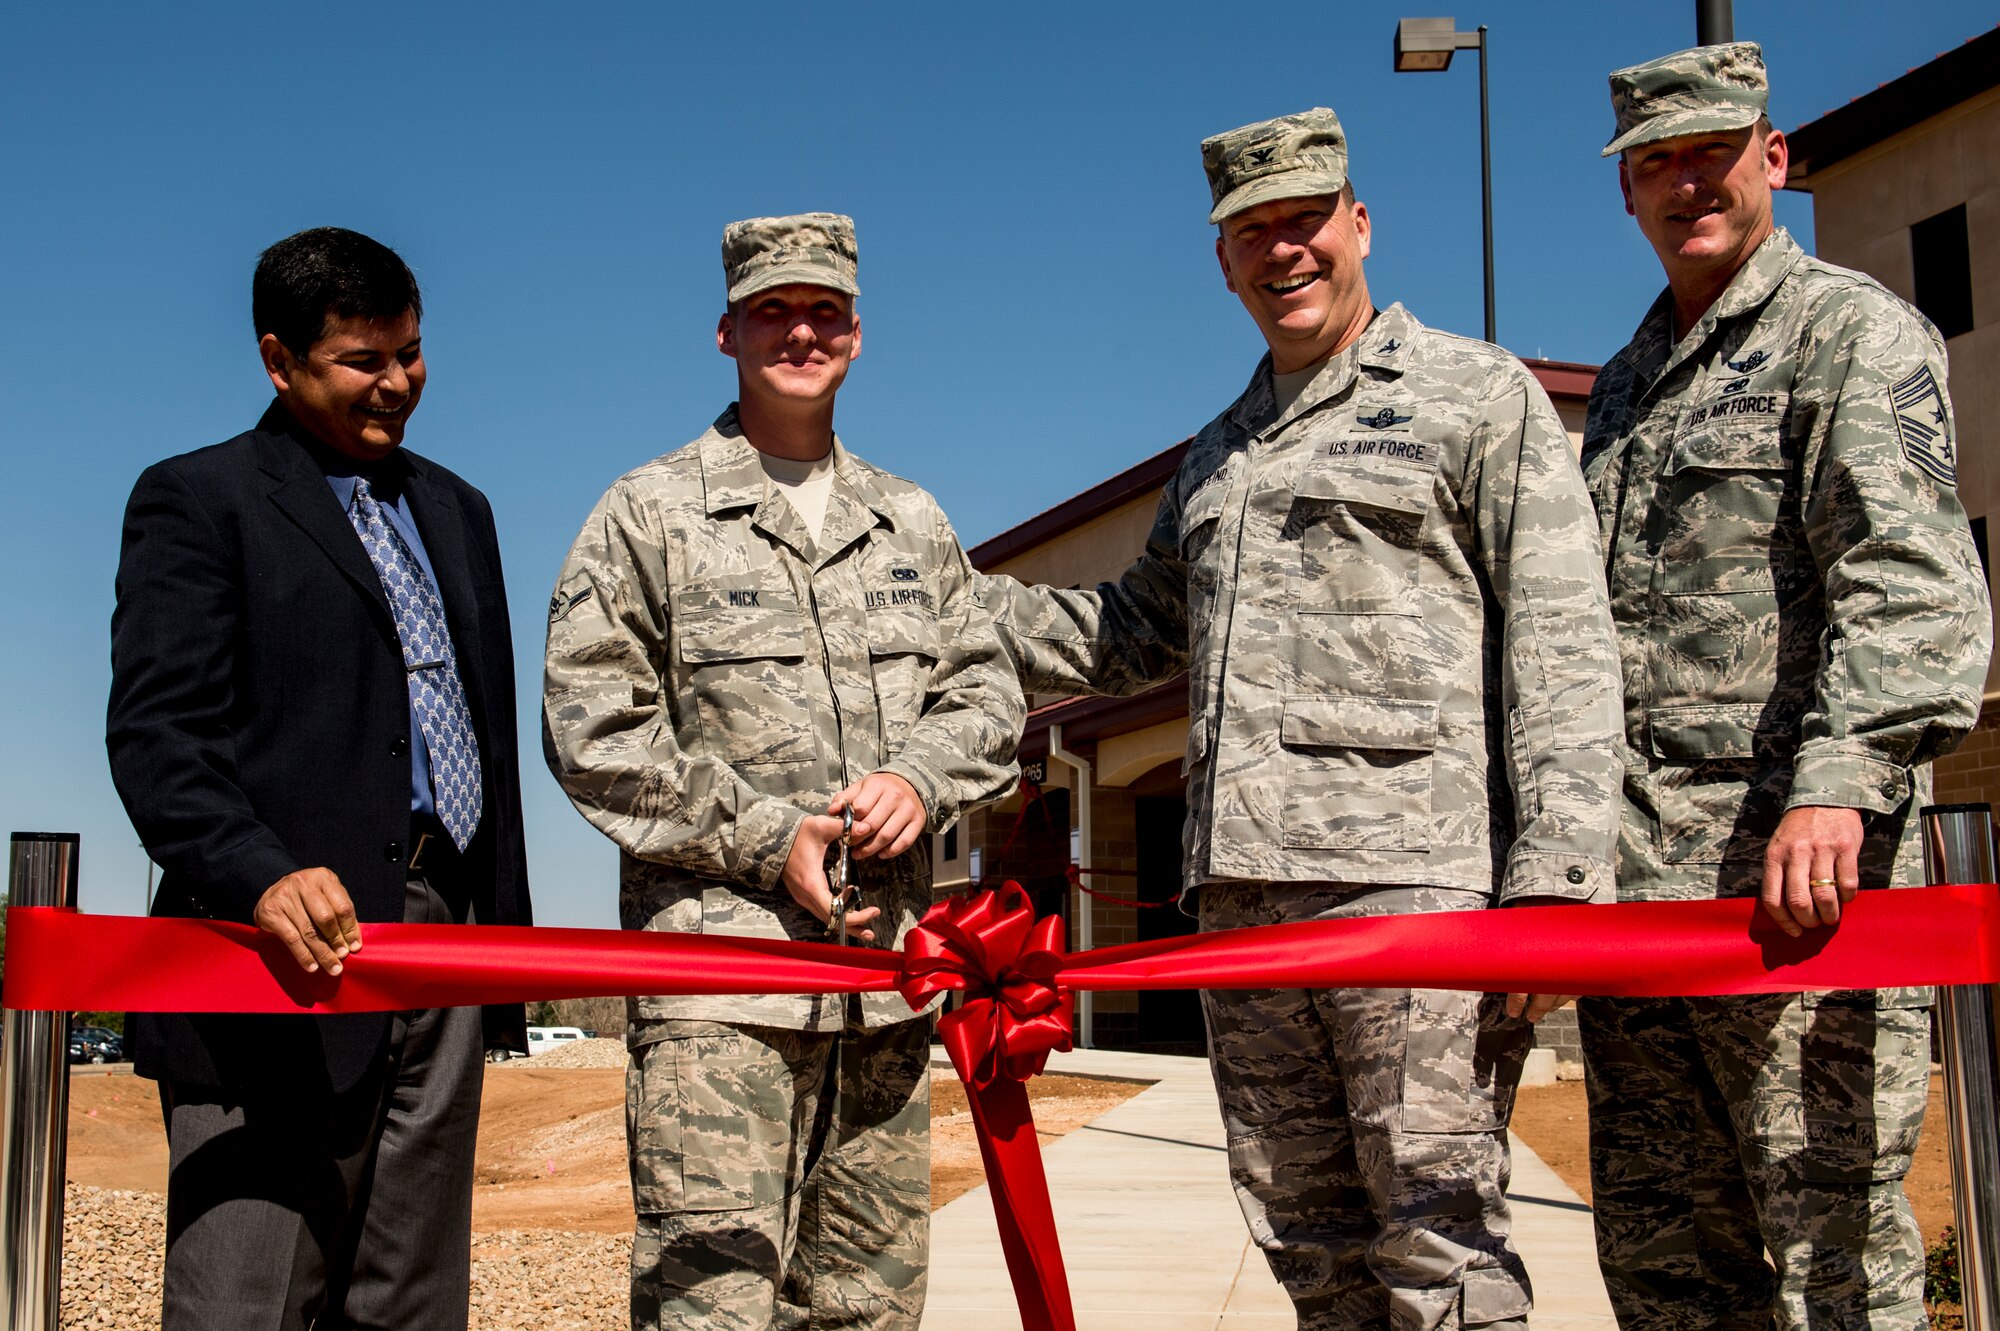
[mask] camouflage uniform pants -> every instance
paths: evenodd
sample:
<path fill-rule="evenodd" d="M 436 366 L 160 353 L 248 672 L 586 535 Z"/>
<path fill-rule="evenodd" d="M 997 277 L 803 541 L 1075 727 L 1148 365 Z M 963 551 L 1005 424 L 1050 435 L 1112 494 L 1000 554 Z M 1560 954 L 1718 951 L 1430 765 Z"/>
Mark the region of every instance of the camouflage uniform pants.
<path fill-rule="evenodd" d="M 647 1023 L 635 1028 L 627 1081 L 628 1144 L 637 1218 L 633 1255 L 631 1321 L 634 1331 L 689 1327 L 713 1331 L 798 1331 L 843 1328 L 915 1331 L 924 1305 L 930 1211 L 928 1020 L 862 1030 L 851 1014 L 845 1032 L 817 1032 L 688 1020 Z"/>
<path fill-rule="evenodd" d="M 1525 1327 L 1532 1296 L 1524 1266 L 1509 1239 L 1507 1122 L 1533 1028 L 1504 1015 L 1502 997 L 1424 989 L 1207 991 L 1203 995 L 1211 1062 L 1226 1127 L 1232 1180 L 1252 1235 L 1295 1304 L 1301 1331 L 1383 1327 L 1411 1331 Z M 1198 894 L 1203 931 L 1294 921 L 1484 907 L 1484 895 L 1443 889 L 1272 883 L 1207 884 Z"/>
<path fill-rule="evenodd" d="M 1719 998 L 1585 999 L 1578 1006 L 1590 1097 L 1591 1170 L 1599 1260 L 1621 1327 L 1628 1331 L 1836 1327 L 1848 1331 L 1924 1328 L 1922 1246 L 1902 1186 L 1922 1122 L 1928 1090 L 1929 1012 L 1906 1004 L 1926 991 L 1863 993 Z"/>

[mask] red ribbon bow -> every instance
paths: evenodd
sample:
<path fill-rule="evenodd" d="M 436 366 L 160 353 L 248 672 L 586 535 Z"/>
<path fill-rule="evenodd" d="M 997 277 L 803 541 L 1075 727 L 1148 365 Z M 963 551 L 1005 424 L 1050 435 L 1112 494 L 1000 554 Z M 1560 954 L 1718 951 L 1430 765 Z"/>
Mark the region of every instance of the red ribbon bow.
<path fill-rule="evenodd" d="M 1060 948 L 1061 917 L 1035 918 L 1025 891 L 1011 880 L 1000 889 L 937 903 L 906 937 L 900 991 L 915 1009 L 940 992 L 960 989 L 967 998 L 939 1020 L 939 1035 L 965 1086 L 994 1202 L 1000 1238 L 1027 1331 L 1074 1331 L 1074 1317 L 1025 1081 L 1042 1070 L 1051 1051 L 1072 1048 L 1073 1000 L 1055 981 L 1067 960 Z"/>
<path fill-rule="evenodd" d="M 1051 1051 L 1072 1049 L 1074 998 L 1054 982 L 1066 961 L 1059 942 L 1062 920 L 1054 915 L 1036 919 L 1025 891 L 1011 880 L 1000 889 L 936 904 L 906 937 L 900 992 L 915 1010 L 941 991 L 959 990 L 966 1000 L 940 1018 L 939 1034 L 967 1087 L 985 1089 L 1002 1077 L 1019 1083 L 1042 1072 Z"/>

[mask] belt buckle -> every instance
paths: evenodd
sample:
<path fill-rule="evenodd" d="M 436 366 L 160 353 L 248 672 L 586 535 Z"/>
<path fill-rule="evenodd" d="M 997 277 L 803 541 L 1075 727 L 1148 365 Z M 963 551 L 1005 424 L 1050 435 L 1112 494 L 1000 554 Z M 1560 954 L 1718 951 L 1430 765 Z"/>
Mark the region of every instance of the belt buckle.
<path fill-rule="evenodd" d="M 850 840 L 853 824 L 853 813 L 851 807 L 844 807 L 842 813 L 843 825 L 832 888 L 831 927 L 838 945 L 845 946 L 848 940 L 846 920 L 850 887 Z"/>
<path fill-rule="evenodd" d="M 418 834 L 416 842 L 406 865 L 406 871 L 415 872 L 421 871 L 421 864 L 424 853 L 433 838 L 431 833 L 425 832 Z"/>

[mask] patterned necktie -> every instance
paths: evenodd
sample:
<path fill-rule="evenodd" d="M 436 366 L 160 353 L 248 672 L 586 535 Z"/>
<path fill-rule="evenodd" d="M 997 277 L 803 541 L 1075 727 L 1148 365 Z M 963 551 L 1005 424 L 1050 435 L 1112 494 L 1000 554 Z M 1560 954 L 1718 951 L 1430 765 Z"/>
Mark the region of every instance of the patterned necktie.
<path fill-rule="evenodd" d="M 400 533 L 389 522 L 365 477 L 357 477 L 350 519 L 376 571 L 391 608 L 405 661 L 410 704 L 427 746 L 435 806 L 439 818 L 461 852 L 467 847 L 481 817 L 483 797 L 478 749 L 440 596 Z"/>

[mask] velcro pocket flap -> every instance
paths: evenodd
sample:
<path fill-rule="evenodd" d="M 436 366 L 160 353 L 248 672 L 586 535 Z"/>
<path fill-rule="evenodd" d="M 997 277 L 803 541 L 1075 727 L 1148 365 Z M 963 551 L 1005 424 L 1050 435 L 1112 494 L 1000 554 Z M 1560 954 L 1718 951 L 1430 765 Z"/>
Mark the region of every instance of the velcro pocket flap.
<path fill-rule="evenodd" d="M 1740 420 L 1710 422 L 1675 442 L 1668 467 L 1670 473 L 1692 470 L 1719 472 L 1776 472 L 1785 470 L 1788 465 L 1782 447 L 1782 433 L 1771 418 L 1748 417 Z"/>
<path fill-rule="evenodd" d="M 1716 704 L 1651 709 L 1648 714 L 1651 753 L 1658 758 L 1678 762 L 1753 758 L 1770 745 L 1759 745 L 1755 729 L 1766 708 L 1761 704 Z"/>
<path fill-rule="evenodd" d="M 1225 504 L 1228 485 L 1225 478 L 1217 477 L 1208 481 L 1191 496 L 1184 507 L 1181 520 L 1181 536 L 1184 547 L 1187 537 L 1205 525 L 1218 519 Z"/>
<path fill-rule="evenodd" d="M 936 619 L 921 613 L 902 612 L 888 613 L 879 611 L 870 611 L 867 630 L 871 655 L 888 656 L 915 654 L 935 659 L 939 654 Z"/>
<path fill-rule="evenodd" d="M 1318 462 L 1302 469 L 1295 483 L 1294 494 L 1302 498 L 1346 503 L 1419 515 L 1429 510 L 1433 470 L 1373 459 L 1361 461 Z"/>
<path fill-rule="evenodd" d="M 1435 748 L 1438 729 L 1438 705 L 1431 701 L 1374 698 L 1346 695 L 1310 695 L 1285 698 L 1281 726 L 1281 743 L 1292 748 L 1330 748 L 1402 751 L 1429 751 Z"/>
<path fill-rule="evenodd" d="M 795 596 L 788 590 L 761 588 L 703 588 L 681 591 L 675 595 L 675 616 L 682 660 L 693 663 L 775 658 L 804 658 L 807 646 L 806 627 Z"/>

